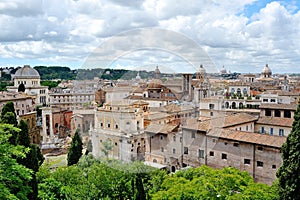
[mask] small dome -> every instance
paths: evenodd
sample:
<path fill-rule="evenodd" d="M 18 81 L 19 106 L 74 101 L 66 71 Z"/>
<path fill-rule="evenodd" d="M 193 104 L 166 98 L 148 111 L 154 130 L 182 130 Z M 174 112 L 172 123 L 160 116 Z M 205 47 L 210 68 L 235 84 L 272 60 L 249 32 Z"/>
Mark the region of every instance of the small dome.
<path fill-rule="evenodd" d="M 272 72 L 267 63 L 266 66 L 263 68 L 262 73 L 262 74 L 267 75 L 272 75 Z"/>
<path fill-rule="evenodd" d="M 141 78 L 139 73 L 138 71 L 136 78 L 136 80 L 140 80 Z"/>
<path fill-rule="evenodd" d="M 224 66 L 223 66 L 220 72 L 222 74 L 226 74 L 227 72 Z"/>
<path fill-rule="evenodd" d="M 158 66 L 156 66 L 155 73 L 160 73 L 160 69 L 159 71 Z"/>
<path fill-rule="evenodd" d="M 29 78 L 27 79 L 34 78 L 40 78 L 40 76 L 37 70 L 36 70 L 32 68 L 28 65 L 25 65 L 24 67 L 17 70 L 14 76 L 14 78 Z"/>
<path fill-rule="evenodd" d="M 197 72 L 197 73 L 201 74 L 205 74 L 206 72 L 207 71 L 203 68 L 203 64 L 202 66 L 201 64 Z"/>

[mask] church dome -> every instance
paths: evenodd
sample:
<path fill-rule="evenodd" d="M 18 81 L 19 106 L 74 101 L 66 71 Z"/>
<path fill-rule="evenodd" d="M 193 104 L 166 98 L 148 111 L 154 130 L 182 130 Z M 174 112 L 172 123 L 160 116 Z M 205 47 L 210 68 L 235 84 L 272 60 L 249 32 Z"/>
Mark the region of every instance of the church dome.
<path fill-rule="evenodd" d="M 36 78 L 40 78 L 40 76 L 37 70 L 36 70 L 32 68 L 28 65 L 25 65 L 24 67 L 17 70 L 14 76 L 14 78 L 29 78 L 27 79 Z"/>
<path fill-rule="evenodd" d="M 207 71 L 203 68 L 203 64 L 202 66 L 201 64 L 197 72 L 197 73 L 201 74 L 205 74 L 206 72 Z"/>
<path fill-rule="evenodd" d="M 156 66 L 156 68 L 154 72 L 154 79 L 160 79 L 161 73 L 159 69 L 158 70 L 158 66 Z"/>
<path fill-rule="evenodd" d="M 220 72 L 222 74 L 227 74 L 227 72 L 224 66 L 223 66 Z"/>
<path fill-rule="evenodd" d="M 266 66 L 263 68 L 262 73 L 264 75 L 272 75 L 272 72 L 267 63 Z"/>

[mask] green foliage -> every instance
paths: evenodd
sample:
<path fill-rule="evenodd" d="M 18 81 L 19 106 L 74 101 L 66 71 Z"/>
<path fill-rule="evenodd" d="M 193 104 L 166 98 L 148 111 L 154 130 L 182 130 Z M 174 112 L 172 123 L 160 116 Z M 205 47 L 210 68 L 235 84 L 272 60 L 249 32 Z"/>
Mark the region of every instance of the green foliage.
<path fill-rule="evenodd" d="M 14 114 L 14 115 L 16 119 L 15 109 L 14 108 L 14 104 L 13 102 L 9 102 L 5 104 L 2 109 L 1 114 L 1 118 L 6 114 L 10 112 Z"/>
<path fill-rule="evenodd" d="M 108 156 L 109 150 L 110 152 L 113 148 L 113 142 L 112 144 L 111 140 L 105 140 L 102 142 L 103 148 L 101 150 L 107 158 Z"/>
<path fill-rule="evenodd" d="M 25 88 L 26 89 L 24 84 L 22 82 L 18 87 L 18 92 L 25 92 Z"/>
<path fill-rule="evenodd" d="M 193 169 L 189 169 L 185 171 L 181 171 L 172 175 L 168 177 L 164 180 L 160 189 L 158 192 L 152 195 L 152 199 L 274 199 L 278 196 L 269 188 L 271 187 L 264 184 L 255 184 L 251 176 L 246 172 L 242 172 L 236 169 L 232 168 L 224 168 L 220 170 L 216 169 L 216 170 L 203 165 L 201 167 Z"/>
<path fill-rule="evenodd" d="M 21 145 L 27 147 L 29 147 L 29 151 L 26 155 L 25 157 L 17 159 L 18 163 L 24 166 L 33 171 L 32 175 L 32 179 L 30 180 L 29 184 L 31 188 L 31 192 L 27 195 L 29 200 L 30 199 L 37 199 L 38 192 L 38 188 L 36 180 L 36 173 L 43 162 L 44 160 L 43 154 L 42 156 L 40 149 L 37 145 L 33 144 L 30 144 L 30 140 L 29 136 L 27 123 L 22 120 L 21 120 L 18 126 L 21 130 L 18 134 L 17 136 L 16 143 L 17 145 Z"/>
<path fill-rule="evenodd" d="M 17 115 L 16 115 L 14 106 L 13 102 L 8 102 L 3 106 L 0 117 L 0 122 L 4 124 L 10 124 L 16 126 L 17 126 Z M 11 144 L 16 144 L 17 136 L 18 136 L 16 131 L 15 133 L 12 129 L 10 133 L 11 134 L 11 138 L 10 136 L 9 140 Z"/>
<path fill-rule="evenodd" d="M 288 136 L 286 141 L 283 145 L 281 150 L 282 152 L 282 158 L 283 160 L 282 165 L 277 172 L 277 176 L 279 180 L 279 194 L 281 199 L 300 199 L 300 192 L 299 194 L 300 188 L 300 103 L 299 101 L 297 109 L 294 115 L 294 120 L 291 132 Z"/>
<path fill-rule="evenodd" d="M 47 81 L 41 81 L 41 85 L 44 86 L 48 86 L 49 91 L 52 87 L 53 88 L 57 87 L 60 82 L 61 81 L 51 81 L 45 80 Z"/>
<path fill-rule="evenodd" d="M 19 125 L 18 123 L 18 127 L 21 131 L 18 134 L 16 139 L 16 143 L 20 145 L 22 145 L 26 147 L 29 147 L 30 143 L 30 139 L 28 131 L 28 127 L 27 123 L 23 120 L 20 120 Z"/>
<path fill-rule="evenodd" d="M 17 163 L 16 159 L 25 157 L 25 155 L 29 150 L 29 149 L 19 145 L 16 146 L 11 144 L 9 141 L 9 137 L 11 136 L 10 132 L 18 132 L 19 130 L 11 125 L 5 124 L 0 124 L 0 192 L 0 199 L 25 199 L 31 190 L 29 186 L 29 182 L 31 178 L 32 171 L 24 166 Z"/>
<path fill-rule="evenodd" d="M 69 166 L 76 164 L 78 164 L 77 163 L 82 155 L 83 146 L 82 140 L 79 133 L 79 130 L 76 130 L 76 131 L 72 139 L 72 140 L 68 154 L 67 159 L 68 163 L 68 167 Z"/>
<path fill-rule="evenodd" d="M 156 177 L 156 174 L 165 173 L 151 167 L 143 165 L 142 163 L 137 162 L 129 164 L 125 164 L 115 160 L 106 160 L 101 161 L 93 159 L 91 155 L 81 157 L 79 164 L 66 167 L 59 168 L 52 173 L 43 166 L 37 174 L 39 185 L 39 197 L 42 199 L 95 199 L 149 199 L 146 194 L 148 194 L 150 188 L 158 188 L 160 187 L 152 184 L 157 182 L 156 181 L 152 182 L 152 177 Z M 165 176 L 159 176 L 156 180 Z"/>
<path fill-rule="evenodd" d="M 0 91 L 7 91 L 7 86 L 13 86 L 13 83 L 11 82 L 5 81 L 1 81 L 0 84 Z"/>
<path fill-rule="evenodd" d="M 41 77 L 42 80 L 50 80 L 57 79 L 68 80 L 72 80 L 76 79 L 76 73 L 69 68 L 69 67 L 51 66 L 48 67 L 44 66 L 35 66 L 34 69 L 36 69 L 39 73 Z"/>

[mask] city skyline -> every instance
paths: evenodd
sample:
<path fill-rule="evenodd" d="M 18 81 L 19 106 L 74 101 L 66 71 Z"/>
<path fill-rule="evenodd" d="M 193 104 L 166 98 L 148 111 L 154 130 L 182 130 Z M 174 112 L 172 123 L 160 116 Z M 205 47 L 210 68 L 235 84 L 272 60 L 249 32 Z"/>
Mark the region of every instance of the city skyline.
<path fill-rule="evenodd" d="M 246 73 L 260 73 L 263 67 L 268 64 L 274 73 L 289 73 L 298 72 L 300 50 L 298 46 L 300 35 L 299 21 L 300 23 L 299 1 L 256 1 L 252 0 L 223 2 L 217 3 L 209 1 L 180 1 L 174 5 L 169 1 L 137 1 L 126 4 L 118 0 L 104 1 L 87 0 L 83 1 L 53 1 L 49 2 L 38 0 L 24 2 L 16 0 L 0 2 L 0 21 L 1 27 L 6 27 L 0 35 L 0 66 L 4 67 L 29 65 L 67 66 L 73 69 L 84 68 L 91 60 L 91 55 L 97 55 L 97 66 L 120 69 L 141 70 L 147 67 L 165 66 L 167 71 L 172 71 L 178 73 L 195 71 L 201 63 L 212 72 L 220 71 L 223 65 L 228 71 Z M 208 65 L 198 60 L 199 56 L 211 61 Z M 137 44 L 129 44 L 136 39 Z M 191 43 L 195 44 L 195 48 L 191 48 Z M 103 50 L 97 54 L 98 49 Z M 114 48 L 102 48 L 106 46 Z M 168 34 L 173 34 L 170 38 Z"/>

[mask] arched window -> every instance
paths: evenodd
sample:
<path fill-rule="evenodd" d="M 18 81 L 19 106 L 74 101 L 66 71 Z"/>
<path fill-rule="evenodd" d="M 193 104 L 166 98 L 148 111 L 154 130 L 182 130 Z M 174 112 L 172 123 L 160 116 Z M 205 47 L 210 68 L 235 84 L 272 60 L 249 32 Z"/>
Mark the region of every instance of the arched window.
<path fill-rule="evenodd" d="M 232 102 L 232 109 L 236 109 L 236 103 L 234 102 Z"/>

